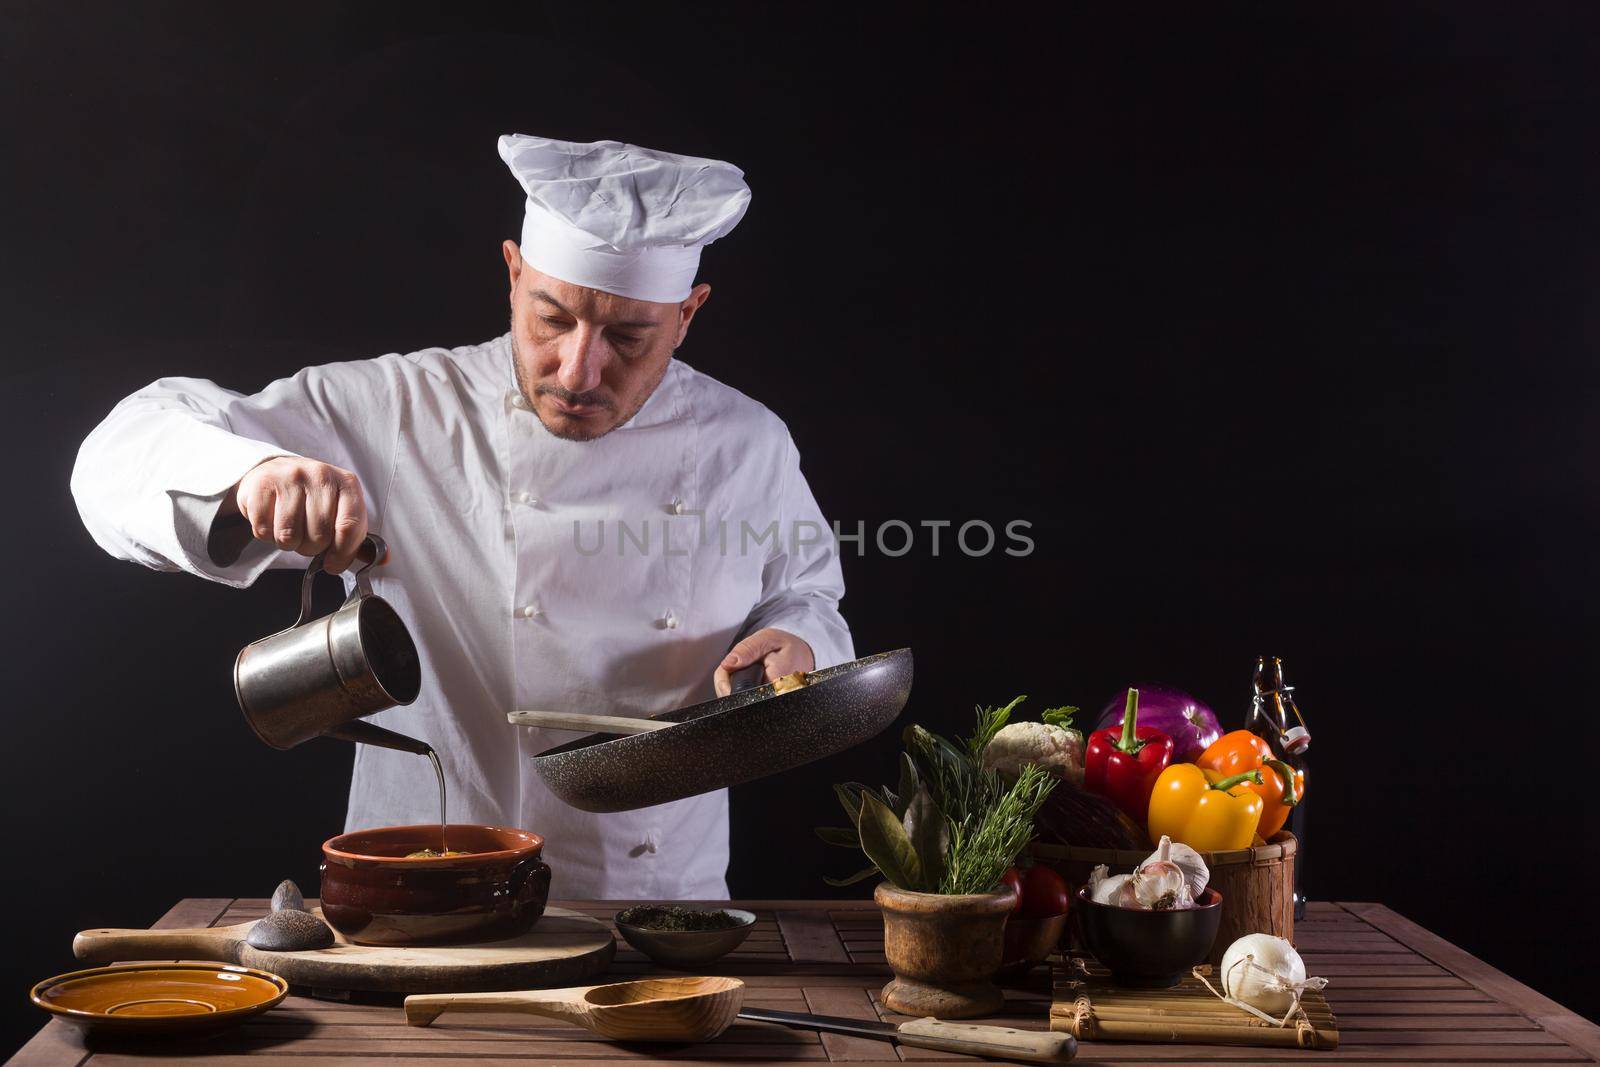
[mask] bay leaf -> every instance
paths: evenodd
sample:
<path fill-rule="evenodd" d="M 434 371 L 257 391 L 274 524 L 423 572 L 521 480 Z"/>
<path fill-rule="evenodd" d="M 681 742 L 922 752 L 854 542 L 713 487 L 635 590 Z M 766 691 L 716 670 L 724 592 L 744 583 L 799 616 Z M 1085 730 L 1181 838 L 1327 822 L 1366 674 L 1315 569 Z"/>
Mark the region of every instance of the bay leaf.
<path fill-rule="evenodd" d="M 878 797 L 866 790 L 861 797 L 861 811 L 858 829 L 862 850 L 892 884 L 905 890 L 920 891 L 925 883 L 920 861 L 901 821 Z"/>

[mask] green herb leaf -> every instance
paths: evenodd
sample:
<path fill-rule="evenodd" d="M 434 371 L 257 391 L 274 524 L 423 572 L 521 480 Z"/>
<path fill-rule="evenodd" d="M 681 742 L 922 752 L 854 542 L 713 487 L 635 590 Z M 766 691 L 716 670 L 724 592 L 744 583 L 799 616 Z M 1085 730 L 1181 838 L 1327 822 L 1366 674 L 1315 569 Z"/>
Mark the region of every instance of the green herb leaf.
<path fill-rule="evenodd" d="M 981 759 L 982 752 L 995 735 L 1007 724 L 1014 709 L 1026 699 L 1026 695 L 1016 697 L 1006 706 L 996 709 L 982 707 L 976 708 L 976 726 L 974 732 L 967 742 L 967 754 L 974 760 Z"/>
<path fill-rule="evenodd" d="M 907 748 L 917 762 L 918 770 L 925 780 L 937 766 L 953 762 L 960 764 L 970 759 L 968 753 L 941 736 L 933 733 L 918 724 L 910 724 L 902 735 Z"/>
<path fill-rule="evenodd" d="M 822 841 L 830 845 L 852 849 L 860 849 L 860 844 L 858 833 L 854 828 L 844 827 L 816 827 L 815 832 Z"/>
<path fill-rule="evenodd" d="M 870 788 L 860 783 L 852 782 L 834 785 L 834 791 L 849 819 L 850 825 L 855 825 L 859 820 L 862 793 L 870 792 Z"/>
<path fill-rule="evenodd" d="M 904 816 L 904 827 L 921 865 L 925 882 L 929 886 L 937 886 L 944 876 L 946 852 L 949 846 L 949 830 L 948 823 L 927 789 L 919 788 L 908 806 Z"/>
<path fill-rule="evenodd" d="M 825 875 L 823 879 L 826 884 L 835 887 L 842 887 L 849 886 L 879 875 L 879 869 L 875 866 L 870 866 L 842 879 L 836 879 Z"/>
<path fill-rule="evenodd" d="M 1062 706 L 1062 707 L 1047 709 L 1041 713 L 1041 721 L 1047 724 L 1063 728 L 1069 728 L 1075 716 L 1080 712 L 1079 708 L 1071 706 Z"/>
<path fill-rule="evenodd" d="M 915 763 L 908 753 L 902 752 L 900 756 L 900 766 L 897 793 L 902 802 L 902 806 L 897 809 L 897 813 L 903 817 L 908 806 L 918 790 L 920 782 Z"/>
<path fill-rule="evenodd" d="M 922 890 L 924 881 L 921 863 L 900 819 L 875 795 L 864 791 L 861 798 L 861 812 L 858 829 L 862 850 L 892 884 L 902 889 L 917 891 Z"/>

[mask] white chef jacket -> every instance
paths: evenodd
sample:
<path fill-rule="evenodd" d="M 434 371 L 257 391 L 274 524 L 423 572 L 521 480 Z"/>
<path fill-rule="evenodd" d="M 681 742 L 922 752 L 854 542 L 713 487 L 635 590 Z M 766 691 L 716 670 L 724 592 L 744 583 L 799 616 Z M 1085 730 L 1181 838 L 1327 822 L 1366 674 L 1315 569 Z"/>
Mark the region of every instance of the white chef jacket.
<path fill-rule="evenodd" d="M 298 455 L 352 470 L 364 486 L 371 529 L 390 543 L 391 562 L 371 571 L 373 588 L 407 621 L 422 659 L 422 688 L 414 704 L 376 714 L 370 721 L 433 745 L 447 775 L 451 821 L 511 825 L 544 834 L 555 895 L 570 898 L 722 898 L 727 896 L 728 801 L 725 789 L 630 813 L 592 814 L 567 807 L 542 786 L 529 757 L 577 735 L 508 725 L 505 712 L 519 708 L 650 715 L 712 698 L 712 672 L 733 642 L 763 627 L 780 627 L 808 641 L 819 668 L 854 658 L 851 637 L 837 607 L 844 589 L 835 542 L 799 469 L 797 450 L 783 423 L 763 405 L 673 359 L 660 385 L 632 419 L 597 441 L 570 442 L 551 435 L 520 396 L 509 333 L 487 343 L 308 368 L 249 397 L 193 377 L 161 379 L 122 401 L 82 445 L 71 483 L 77 506 L 95 542 L 118 558 L 245 587 L 269 567 L 304 567 L 304 558 L 255 541 L 229 566 L 211 559 L 206 542 L 221 497 L 254 465 L 273 456 Z M 358 744 L 345 828 L 438 822 L 437 786 L 426 760 L 408 753 Z"/>

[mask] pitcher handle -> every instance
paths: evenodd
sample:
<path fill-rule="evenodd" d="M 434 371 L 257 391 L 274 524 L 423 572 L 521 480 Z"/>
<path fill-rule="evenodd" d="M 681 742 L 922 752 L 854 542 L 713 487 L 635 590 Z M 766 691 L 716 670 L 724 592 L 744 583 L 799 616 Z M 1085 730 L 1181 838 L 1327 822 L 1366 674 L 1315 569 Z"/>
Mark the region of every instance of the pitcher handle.
<path fill-rule="evenodd" d="M 368 532 L 356 557 L 362 561 L 362 566 L 355 572 L 355 586 L 345 602 L 346 606 L 364 596 L 372 595 L 368 571 L 385 561 L 388 555 L 387 543 L 378 534 Z M 312 558 L 305 571 L 301 586 L 299 616 L 291 628 L 299 627 L 310 619 L 312 608 L 312 590 L 315 576 L 323 570 L 326 550 Z"/>

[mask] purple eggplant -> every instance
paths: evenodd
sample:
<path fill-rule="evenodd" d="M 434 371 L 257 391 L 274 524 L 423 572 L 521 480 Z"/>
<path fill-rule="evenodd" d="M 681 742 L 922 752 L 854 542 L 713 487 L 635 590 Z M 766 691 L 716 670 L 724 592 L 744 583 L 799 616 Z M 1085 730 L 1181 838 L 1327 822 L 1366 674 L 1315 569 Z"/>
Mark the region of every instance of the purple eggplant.
<path fill-rule="evenodd" d="M 1217 717 L 1209 707 L 1184 691 L 1158 683 L 1139 683 L 1134 686 L 1139 692 L 1138 723 L 1140 727 L 1152 727 L 1168 735 L 1174 742 L 1173 763 L 1192 762 L 1223 733 Z M 1109 702 L 1099 717 L 1096 730 L 1120 725 L 1124 716 L 1126 688 Z"/>

